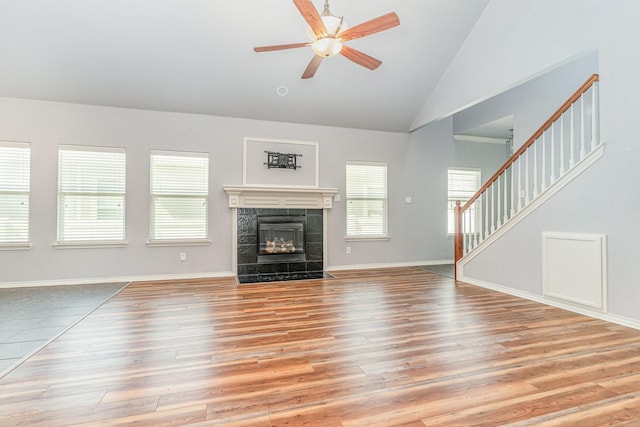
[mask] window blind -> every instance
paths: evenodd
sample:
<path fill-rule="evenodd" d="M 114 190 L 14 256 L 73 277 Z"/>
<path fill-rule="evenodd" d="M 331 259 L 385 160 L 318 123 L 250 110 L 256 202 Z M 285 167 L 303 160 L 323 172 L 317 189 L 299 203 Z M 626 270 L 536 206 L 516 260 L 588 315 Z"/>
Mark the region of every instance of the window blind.
<path fill-rule="evenodd" d="M 455 224 L 455 214 L 454 209 L 457 200 L 460 200 L 463 206 L 477 191 L 481 185 L 481 171 L 478 169 L 462 169 L 448 168 L 448 233 L 453 235 Z M 475 232 L 476 220 L 476 203 L 469 208 L 470 219 L 468 226 L 471 226 L 470 232 Z"/>
<path fill-rule="evenodd" d="M 125 203 L 126 171 L 126 154 L 125 149 L 97 147 L 61 146 L 59 150 L 59 198 L 58 239 L 59 243 L 70 242 L 125 242 Z"/>
<path fill-rule="evenodd" d="M 203 153 L 170 152 L 152 151 L 150 157 L 151 169 L 151 210 L 150 241 L 201 240 L 208 240 L 208 201 L 209 163 L 208 154 Z"/>
<path fill-rule="evenodd" d="M 30 183 L 30 147 L 29 143 L 7 142 L 0 142 L 0 245 L 27 244 L 29 240 L 29 205 Z"/>
<path fill-rule="evenodd" d="M 382 163 L 348 162 L 346 166 L 347 227 L 347 236 L 357 237 L 376 236 L 385 236 L 387 232 L 387 165 Z"/>

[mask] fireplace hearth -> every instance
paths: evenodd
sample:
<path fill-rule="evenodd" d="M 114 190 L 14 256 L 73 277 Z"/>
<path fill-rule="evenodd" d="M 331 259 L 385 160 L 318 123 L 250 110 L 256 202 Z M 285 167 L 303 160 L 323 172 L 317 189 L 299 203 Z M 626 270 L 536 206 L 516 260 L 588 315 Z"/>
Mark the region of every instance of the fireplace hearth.
<path fill-rule="evenodd" d="M 329 273 L 321 271 L 313 271 L 309 272 L 278 273 L 274 274 L 263 274 L 238 276 L 239 284 L 256 283 L 287 281 L 300 280 L 323 279 L 330 279 L 335 277 Z"/>

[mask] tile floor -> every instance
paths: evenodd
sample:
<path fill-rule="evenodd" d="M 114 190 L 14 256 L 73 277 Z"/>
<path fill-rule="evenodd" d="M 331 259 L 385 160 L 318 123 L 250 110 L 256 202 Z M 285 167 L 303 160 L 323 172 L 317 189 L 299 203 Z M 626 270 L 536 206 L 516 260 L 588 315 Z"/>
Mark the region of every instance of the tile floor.
<path fill-rule="evenodd" d="M 0 289 L 0 378 L 47 343 L 98 307 L 104 302 L 124 287 L 127 283 L 109 283 L 101 284 Z"/>
<path fill-rule="evenodd" d="M 417 268 L 428 271 L 436 273 L 447 277 L 454 278 L 454 268 L 453 264 L 444 264 L 440 265 L 431 265 L 417 266 Z"/>

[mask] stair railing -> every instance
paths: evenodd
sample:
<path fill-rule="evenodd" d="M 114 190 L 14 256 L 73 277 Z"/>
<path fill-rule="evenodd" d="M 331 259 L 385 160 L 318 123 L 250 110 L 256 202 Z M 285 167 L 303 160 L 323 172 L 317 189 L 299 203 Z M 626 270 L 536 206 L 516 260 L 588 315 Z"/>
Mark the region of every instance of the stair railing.
<path fill-rule="evenodd" d="M 464 205 L 459 201 L 456 202 L 455 211 L 454 258 L 456 263 L 464 256 L 479 245 L 553 185 L 599 145 L 599 99 L 598 86 L 599 76 L 594 74 L 528 139 Z"/>

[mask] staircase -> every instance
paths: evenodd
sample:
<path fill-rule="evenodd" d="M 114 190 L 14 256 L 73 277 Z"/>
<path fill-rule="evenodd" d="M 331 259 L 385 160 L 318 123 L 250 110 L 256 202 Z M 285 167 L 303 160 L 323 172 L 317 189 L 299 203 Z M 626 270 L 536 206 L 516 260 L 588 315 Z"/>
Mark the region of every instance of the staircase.
<path fill-rule="evenodd" d="M 469 201 L 462 205 L 460 201 L 456 202 L 455 215 L 454 255 L 455 265 L 477 253 L 512 227 L 603 155 L 604 146 L 599 139 L 599 122 L 598 75 L 594 74 L 532 135 L 478 191 Z"/>

